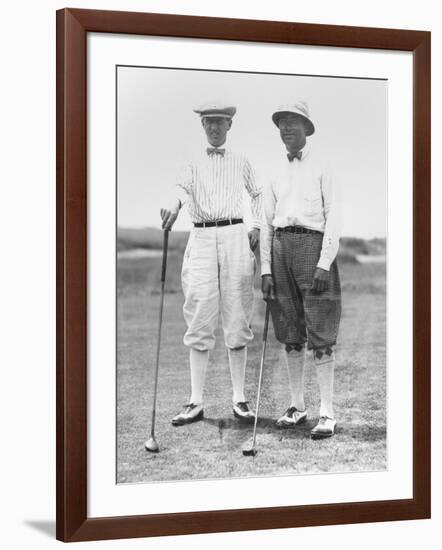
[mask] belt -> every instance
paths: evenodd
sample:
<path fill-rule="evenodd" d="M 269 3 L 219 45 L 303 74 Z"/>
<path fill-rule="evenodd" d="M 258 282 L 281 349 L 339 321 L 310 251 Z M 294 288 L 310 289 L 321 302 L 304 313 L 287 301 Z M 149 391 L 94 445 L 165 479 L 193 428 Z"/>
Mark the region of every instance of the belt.
<path fill-rule="evenodd" d="M 301 226 L 295 226 L 297 225 L 293 226 L 289 226 L 281 228 L 281 227 L 276 228 L 276 232 L 286 232 L 295 233 L 314 234 L 318 234 L 322 235 L 323 233 L 319 231 L 311 229 L 306 228 Z"/>
<path fill-rule="evenodd" d="M 232 225 L 243 223 L 243 219 L 239 218 L 240 219 L 228 219 L 215 221 L 207 222 L 202 222 L 194 223 L 194 227 L 200 228 L 202 227 L 206 228 L 210 227 L 214 227 Z"/>

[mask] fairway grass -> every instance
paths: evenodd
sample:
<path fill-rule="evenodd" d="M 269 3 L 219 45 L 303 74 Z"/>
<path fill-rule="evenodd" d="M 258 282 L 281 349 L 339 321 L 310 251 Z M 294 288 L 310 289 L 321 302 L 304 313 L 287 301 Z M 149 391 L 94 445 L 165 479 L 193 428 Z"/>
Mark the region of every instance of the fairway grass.
<path fill-rule="evenodd" d="M 144 442 L 149 437 L 159 308 L 159 278 L 161 263 L 159 258 L 121 259 L 118 266 L 117 419 L 117 483 L 123 483 L 337 472 L 377 471 L 386 469 L 386 329 L 385 264 L 345 264 L 340 267 L 343 292 L 343 311 L 340 331 L 335 382 L 335 414 L 338 421 L 335 438 L 319 441 L 310 440 L 310 430 L 318 421 L 319 401 L 316 374 L 309 353 L 306 374 L 306 403 L 309 416 L 307 422 L 295 430 L 277 430 L 274 422 L 290 404 L 286 371 L 280 360 L 281 345 L 275 340 L 271 325 L 264 369 L 257 439 L 258 454 L 254 457 L 242 456 L 241 447 L 252 435 L 252 426 L 239 423 L 232 415 L 230 374 L 221 330 L 218 331 L 216 348 L 211 355 L 206 381 L 204 420 L 187 426 L 173 427 L 170 420 L 188 400 L 190 390 L 188 352 L 182 343 L 185 327 L 182 314 L 183 297 L 180 286 L 181 253 L 174 253 L 169 256 L 158 391 L 156 434 L 161 453 L 151 454 L 144 449 Z M 258 382 L 264 307 L 257 287 L 253 328 L 255 338 L 248 348 L 248 365 L 246 377 L 246 395 L 254 407 Z"/>

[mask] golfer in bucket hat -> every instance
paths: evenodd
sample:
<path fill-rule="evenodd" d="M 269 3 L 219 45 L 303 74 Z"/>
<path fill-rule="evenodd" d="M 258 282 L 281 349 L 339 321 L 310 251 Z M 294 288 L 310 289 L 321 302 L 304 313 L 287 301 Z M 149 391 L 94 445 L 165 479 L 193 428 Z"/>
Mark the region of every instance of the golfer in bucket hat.
<path fill-rule="evenodd" d="M 291 399 L 291 404 L 277 422 L 278 427 L 294 427 L 306 420 L 307 414 L 304 399 L 304 383 L 305 347 L 312 352 L 318 378 L 321 400 L 319 421 L 310 433 L 314 440 L 334 435 L 336 423 L 333 407 L 333 390 L 335 359 L 335 350 L 341 314 L 341 288 L 336 257 L 339 245 L 341 200 L 338 185 L 321 157 L 307 139 L 316 131 L 306 102 L 301 100 L 287 105 L 282 105 L 273 113 L 272 120 L 279 130 L 286 152 L 281 158 L 279 169 L 264 190 L 263 224 L 261 230 L 261 258 L 263 299 L 270 300 L 272 317 L 277 339 L 284 345 L 284 355 L 287 365 Z"/>
<path fill-rule="evenodd" d="M 253 338 L 251 323 L 253 304 L 253 285 L 255 269 L 255 259 L 253 251 L 259 243 L 259 234 L 262 197 L 253 168 L 246 157 L 224 146 L 236 111 L 236 107 L 218 102 L 212 102 L 194 110 L 200 117 L 208 143 L 185 167 L 175 188 L 175 195 L 172 206 L 161 209 L 162 225 L 164 229 L 170 229 L 175 221 L 182 206 L 186 204 L 194 226 L 190 234 L 184 257 L 182 269 L 182 283 L 185 299 L 183 310 L 187 328 L 183 343 L 190 348 L 190 365 L 191 395 L 188 403 L 172 420 L 172 424 L 177 426 L 203 419 L 203 389 L 210 351 L 214 348 L 217 323 L 221 311 L 225 344 L 227 348 L 233 392 L 233 413 L 239 420 L 254 421 L 254 415 L 244 394 L 244 385 L 247 356 L 247 345 Z M 249 233 L 243 221 L 244 212 L 243 197 L 244 187 L 250 197 L 253 217 L 253 228 Z"/>

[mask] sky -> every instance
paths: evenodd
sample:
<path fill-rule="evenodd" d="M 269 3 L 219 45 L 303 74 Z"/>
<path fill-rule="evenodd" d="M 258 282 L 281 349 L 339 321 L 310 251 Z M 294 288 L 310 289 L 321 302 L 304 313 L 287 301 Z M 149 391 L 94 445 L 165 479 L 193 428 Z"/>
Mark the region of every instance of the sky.
<path fill-rule="evenodd" d="M 119 67 L 117 74 L 117 160 L 118 226 L 123 227 L 160 227 L 160 208 L 168 205 L 182 165 L 198 151 L 206 148 L 207 143 L 200 119 L 192 110 L 209 101 L 218 100 L 235 105 L 237 109 L 225 146 L 244 153 L 249 159 L 263 184 L 270 178 L 276 163 L 286 152 L 271 117 L 278 105 L 290 103 L 299 98 L 307 101 L 317 131 L 308 139 L 312 146 L 320 150 L 330 163 L 343 191 L 342 235 L 369 238 L 386 236 L 387 190 L 387 81 L 298 75 L 278 75 L 138 67 Z M 184 207 L 173 227 L 188 230 L 192 225 Z M 244 218 L 250 220 L 250 211 Z"/>

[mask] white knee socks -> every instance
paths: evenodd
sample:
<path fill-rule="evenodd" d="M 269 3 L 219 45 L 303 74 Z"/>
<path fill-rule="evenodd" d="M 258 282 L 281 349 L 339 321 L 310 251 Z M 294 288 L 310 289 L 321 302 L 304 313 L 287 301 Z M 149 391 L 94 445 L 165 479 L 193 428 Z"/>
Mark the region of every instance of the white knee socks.
<path fill-rule="evenodd" d="M 330 356 L 325 354 L 319 359 L 315 357 L 314 361 L 316 366 L 317 375 L 321 398 L 320 415 L 334 418 L 333 403 L 334 370 L 335 364 L 335 357 L 334 353 Z M 284 352 L 287 367 L 291 397 L 291 405 L 301 411 L 305 411 L 304 394 L 304 379 L 305 349 L 299 352 L 293 349 L 290 353 Z M 209 357 L 209 351 L 201 351 L 191 348 L 190 352 L 191 396 L 189 402 L 202 405 L 205 379 Z M 240 402 L 245 401 L 244 391 L 246 360 L 247 362 L 247 347 L 240 349 L 228 349 L 228 353 L 233 392 L 233 402 Z"/>
<path fill-rule="evenodd" d="M 298 351 L 294 349 L 287 353 L 285 350 L 283 353 L 285 357 L 288 374 L 291 398 L 291 406 L 293 406 L 300 411 L 305 411 L 304 394 L 305 349 L 303 347 L 302 350 Z"/>
<path fill-rule="evenodd" d="M 335 364 L 335 357 L 334 352 L 330 356 L 325 354 L 319 359 L 315 357 L 314 361 L 316 366 L 316 369 L 320 392 L 321 401 L 320 412 L 320 416 L 326 416 L 330 418 L 334 418 L 333 403 L 334 370 Z"/>
<path fill-rule="evenodd" d="M 230 370 L 233 389 L 233 403 L 245 401 L 244 389 L 245 377 L 245 372 L 247 357 L 247 348 L 245 347 L 240 349 L 228 349 L 228 353 Z"/>
<path fill-rule="evenodd" d="M 205 379 L 209 357 L 209 353 L 207 350 L 201 351 L 191 348 L 190 351 L 190 363 L 191 385 L 191 395 L 189 403 L 199 404 L 203 404 L 203 394 Z"/>

